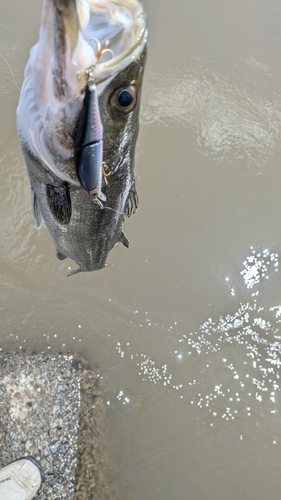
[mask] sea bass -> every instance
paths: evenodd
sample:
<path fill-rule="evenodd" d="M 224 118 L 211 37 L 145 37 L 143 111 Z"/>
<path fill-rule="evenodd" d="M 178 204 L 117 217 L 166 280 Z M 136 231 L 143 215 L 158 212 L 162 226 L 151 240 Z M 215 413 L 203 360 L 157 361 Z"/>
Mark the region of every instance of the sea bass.
<path fill-rule="evenodd" d="M 35 223 L 38 228 L 45 223 L 53 241 L 58 259 L 72 258 L 80 267 L 73 272 L 98 270 L 105 267 L 108 253 L 119 241 L 128 247 L 129 243 L 123 229 L 125 218 L 136 212 L 138 201 L 134 175 L 134 152 L 139 129 L 138 121 L 142 81 L 146 56 L 147 20 L 141 4 L 136 0 L 45 0 L 43 8 L 43 19 L 38 43 L 32 48 L 25 72 L 17 113 L 18 133 L 30 181 L 32 209 Z"/>

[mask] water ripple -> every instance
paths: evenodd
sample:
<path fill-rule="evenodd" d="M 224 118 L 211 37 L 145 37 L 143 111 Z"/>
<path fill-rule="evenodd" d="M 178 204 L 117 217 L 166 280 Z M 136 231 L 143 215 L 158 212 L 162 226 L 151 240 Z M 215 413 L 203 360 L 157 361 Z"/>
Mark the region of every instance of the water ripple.
<path fill-rule="evenodd" d="M 211 155 L 215 160 L 220 161 L 224 159 L 237 159 L 256 160 L 260 155 L 265 159 L 271 154 L 280 140 L 281 134 L 281 123 L 280 102 L 273 102 L 257 93 L 251 92 L 242 85 L 232 81 L 225 76 L 204 70 L 200 73 L 190 72 L 178 72 L 170 74 L 150 74 L 146 81 L 141 117 L 143 125 L 147 126 L 157 122 L 166 126 L 171 122 L 191 127 L 197 137 L 197 144 L 204 155 Z"/>

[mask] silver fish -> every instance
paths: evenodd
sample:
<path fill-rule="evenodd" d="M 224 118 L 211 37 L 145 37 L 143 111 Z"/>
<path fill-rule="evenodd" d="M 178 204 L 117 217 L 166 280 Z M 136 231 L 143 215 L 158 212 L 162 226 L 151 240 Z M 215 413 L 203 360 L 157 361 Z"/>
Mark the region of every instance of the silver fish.
<path fill-rule="evenodd" d="M 138 199 L 134 175 L 134 152 L 139 128 L 138 121 L 142 80 L 146 57 L 147 29 L 147 19 L 139 0 L 45 0 L 39 41 L 31 50 L 24 77 L 17 113 L 18 133 L 31 185 L 32 210 L 36 226 L 40 228 L 45 223 L 54 243 L 57 256 L 60 260 L 70 256 L 80 267 L 72 273 L 97 270 L 104 268 L 108 254 L 116 243 L 121 242 L 127 247 L 130 246 L 123 229 L 125 219 L 138 209 Z M 91 128 L 94 117 L 99 123 L 94 133 Z"/>

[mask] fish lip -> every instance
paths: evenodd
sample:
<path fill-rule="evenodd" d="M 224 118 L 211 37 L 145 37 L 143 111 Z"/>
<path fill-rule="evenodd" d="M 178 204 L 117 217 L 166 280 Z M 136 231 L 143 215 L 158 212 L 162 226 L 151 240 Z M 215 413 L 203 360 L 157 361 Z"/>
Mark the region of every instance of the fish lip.
<path fill-rule="evenodd" d="M 79 267 L 77 268 L 81 270 L 78 272 L 89 272 L 98 271 L 103 269 L 108 266 L 106 264 L 106 259 L 108 255 L 108 253 L 105 258 L 100 262 L 96 262 L 90 265 L 85 265 L 85 263 L 80 263 L 73 259 Z"/>
<path fill-rule="evenodd" d="M 67 277 L 70 277 L 76 274 L 83 272 L 91 272 L 103 269 L 109 267 L 114 267 L 114 264 L 110 264 L 104 263 L 104 265 L 100 268 L 91 269 L 79 267 L 75 269 L 70 271 L 67 275 Z"/>
<path fill-rule="evenodd" d="M 106 266 L 107 268 L 106 259 L 107 258 L 109 251 L 104 258 L 99 262 L 93 262 L 91 263 L 89 262 L 85 264 L 85 262 L 78 260 L 80 259 L 75 259 L 75 256 L 71 255 L 67 256 L 77 264 L 78 268 L 75 269 L 70 271 L 67 275 L 67 276 L 71 276 L 77 273 L 82 272 L 89 272 L 98 271 L 104 269 Z"/>
<path fill-rule="evenodd" d="M 103 269 L 108 266 L 104 263 L 105 264 L 101 267 L 90 268 L 86 268 L 83 266 L 81 266 L 77 268 L 70 271 L 67 275 L 67 277 L 70 277 L 76 274 L 83 272 L 90 272 L 97 271 Z"/>

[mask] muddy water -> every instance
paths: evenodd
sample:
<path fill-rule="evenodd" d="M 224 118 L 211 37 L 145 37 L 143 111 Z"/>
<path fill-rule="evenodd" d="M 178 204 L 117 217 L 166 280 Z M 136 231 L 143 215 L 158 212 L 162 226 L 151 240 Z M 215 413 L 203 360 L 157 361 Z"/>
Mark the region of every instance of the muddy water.
<path fill-rule="evenodd" d="M 281 437 L 280 349 L 281 345 L 281 279 L 279 267 L 281 247 L 280 145 L 281 131 L 281 5 L 279 1 L 251 1 L 144 0 L 150 23 L 149 54 L 142 105 L 141 131 L 137 149 L 137 184 L 141 206 L 136 216 L 126 222 L 126 231 L 131 243 L 130 251 L 119 245 L 110 253 L 109 260 L 115 266 L 97 272 L 66 278 L 67 270 L 76 266 L 71 261 L 59 262 L 45 228 L 36 232 L 30 213 L 29 186 L 16 135 L 15 112 L 19 94 L 7 65 L 0 58 L 0 177 L 1 300 L 0 339 L 3 350 L 11 345 L 80 351 L 99 367 L 104 386 L 104 399 L 108 406 L 109 433 L 112 445 L 112 465 L 118 479 L 116 499 L 149 500 L 274 499 L 280 493 Z M 36 42 L 40 20 L 41 2 L 30 0 L 23 2 L 1 0 L 0 35 L 0 52 L 12 67 L 16 84 L 20 86 L 30 46 Z"/>

